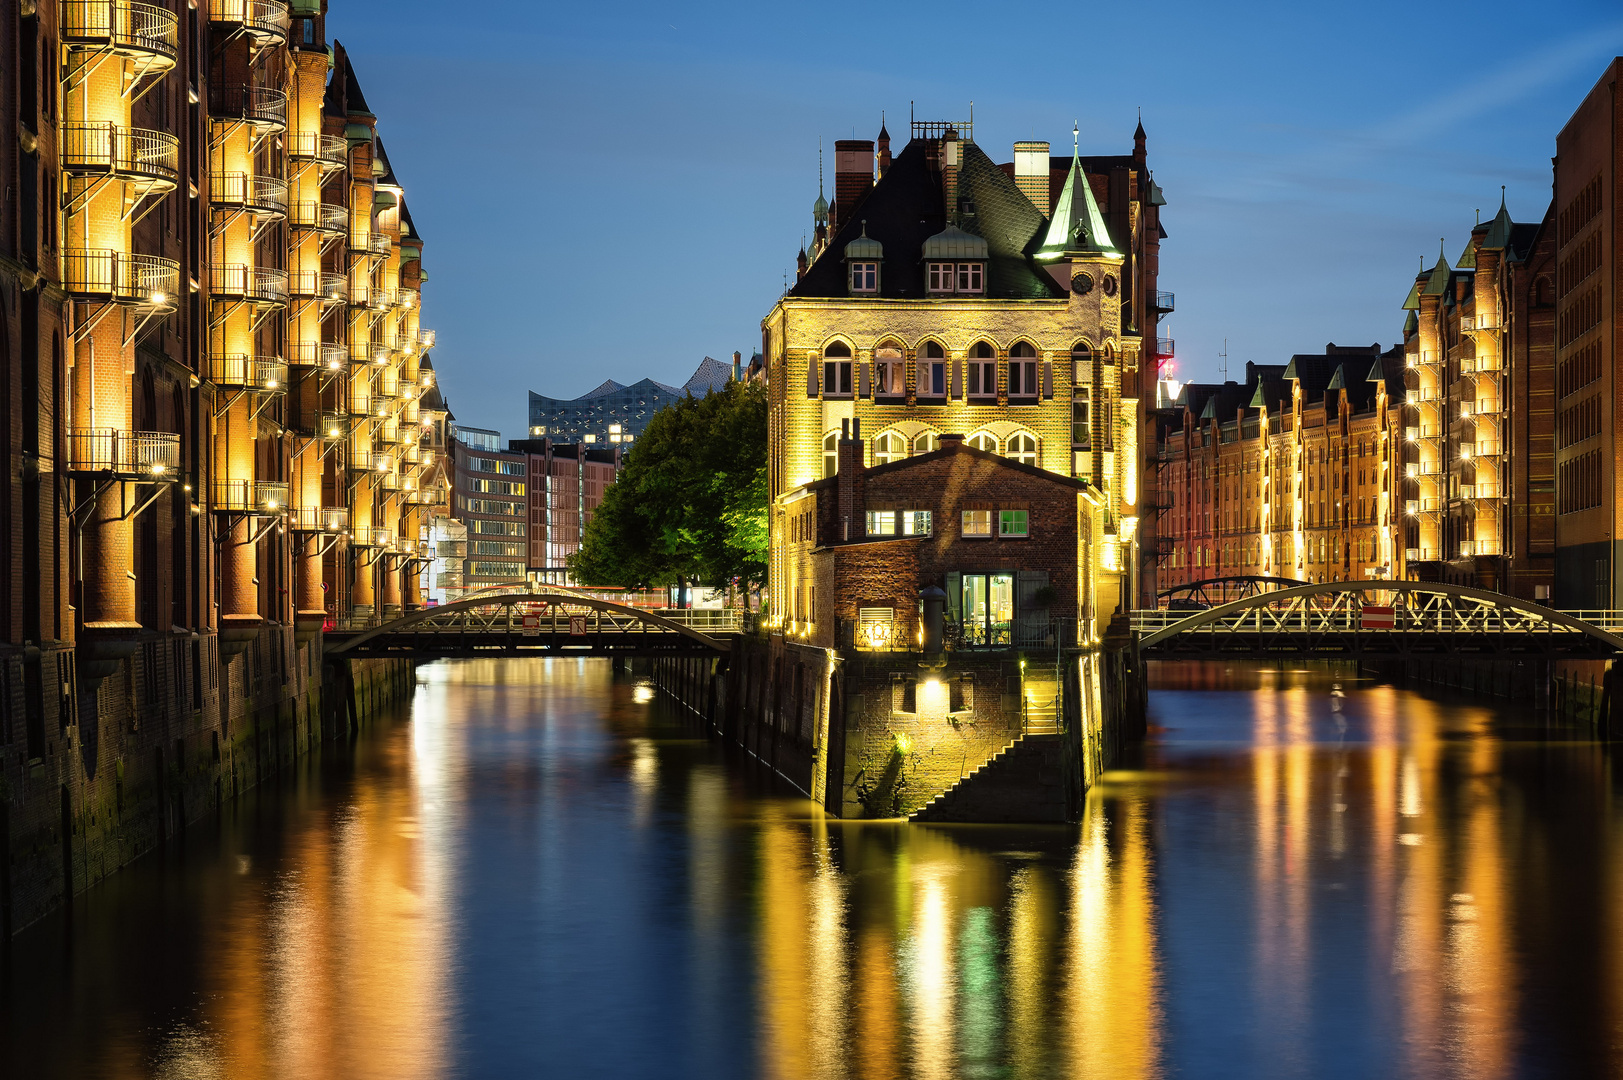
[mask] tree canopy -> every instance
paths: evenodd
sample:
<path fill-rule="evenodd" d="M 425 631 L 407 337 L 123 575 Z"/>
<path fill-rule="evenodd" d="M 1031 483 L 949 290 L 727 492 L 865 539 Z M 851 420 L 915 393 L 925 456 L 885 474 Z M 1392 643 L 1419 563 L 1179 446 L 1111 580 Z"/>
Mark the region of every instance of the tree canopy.
<path fill-rule="evenodd" d="M 715 587 L 734 581 L 744 586 L 765 584 L 767 566 L 767 406 L 764 386 L 732 381 L 724 389 L 670 404 L 655 413 L 586 527 L 581 549 L 568 560 L 573 577 L 583 585 L 649 587 L 696 580 Z"/>

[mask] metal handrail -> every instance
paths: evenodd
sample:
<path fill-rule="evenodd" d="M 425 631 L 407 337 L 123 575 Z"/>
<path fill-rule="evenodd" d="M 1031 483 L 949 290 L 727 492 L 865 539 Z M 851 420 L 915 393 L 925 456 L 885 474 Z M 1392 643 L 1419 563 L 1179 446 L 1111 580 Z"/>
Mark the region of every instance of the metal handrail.
<path fill-rule="evenodd" d="M 287 123 L 288 95 L 280 89 L 263 86 L 238 84 L 213 87 L 210 92 L 210 114 L 216 118 L 240 120 L 270 127 L 285 128 Z"/>
<path fill-rule="evenodd" d="M 248 208 L 263 213 L 286 214 L 288 207 L 288 186 L 286 181 L 277 177 L 241 172 L 214 173 L 211 178 L 210 191 L 211 202 L 217 205 Z"/>
<path fill-rule="evenodd" d="M 141 128 L 128 128 L 112 123 L 73 123 L 62 124 L 61 163 L 70 172 L 103 172 L 142 177 L 174 184 L 179 180 L 179 146 L 177 137 L 165 132 Z"/>
<path fill-rule="evenodd" d="M 262 36 L 284 38 L 289 34 L 291 19 L 288 4 L 283 0 L 209 0 L 208 11 L 210 21 L 243 25 L 249 32 Z"/>
<path fill-rule="evenodd" d="M 432 329 L 420 329 L 418 332 L 418 344 L 419 348 L 426 351 L 433 348 L 436 342 L 436 331 Z"/>
<path fill-rule="evenodd" d="M 318 421 L 318 433 L 324 440 L 336 440 L 347 438 L 351 431 L 351 417 L 346 413 L 326 411 L 320 414 Z"/>
<path fill-rule="evenodd" d="M 289 289 L 292 296 L 318 298 L 332 302 L 342 302 L 347 299 L 349 284 L 346 275 L 314 270 L 290 271 L 289 278 Z"/>
<path fill-rule="evenodd" d="M 110 44 L 117 50 L 134 50 L 174 60 L 178 55 L 178 17 L 171 11 L 151 4 L 131 2 L 127 0 L 60 0 L 59 29 L 63 42 L 69 46 Z"/>
<path fill-rule="evenodd" d="M 1175 293 L 1167 291 L 1157 291 L 1154 295 L 1154 306 L 1157 311 L 1163 313 L 1169 313 L 1175 311 Z"/>
<path fill-rule="evenodd" d="M 239 354 L 216 354 L 209 357 L 209 380 L 219 386 L 249 389 L 272 393 L 285 393 L 288 385 L 288 366 L 280 357 L 254 356 Z"/>
<path fill-rule="evenodd" d="M 1174 357 L 1175 353 L 1174 347 L 1175 343 L 1173 338 L 1163 338 L 1157 337 L 1155 341 L 1155 358 L 1159 360 L 1170 359 Z"/>
<path fill-rule="evenodd" d="M 329 370 L 339 370 L 343 368 L 347 357 L 347 348 L 343 345 L 334 343 L 301 341 L 290 343 L 288 347 L 288 361 L 292 366 L 317 367 Z"/>
<path fill-rule="evenodd" d="M 316 532 L 341 533 L 348 527 L 349 517 L 349 507 L 297 507 L 289 509 L 288 524 L 295 532 Z"/>
<path fill-rule="evenodd" d="M 267 303 L 282 304 L 288 300 L 288 276 L 286 271 L 278 268 L 252 267 L 240 264 L 213 264 L 210 268 L 211 294 L 221 297 L 237 297 Z"/>
<path fill-rule="evenodd" d="M 350 541 L 352 546 L 390 548 L 394 543 L 394 531 L 385 527 L 362 525 L 356 525 L 350 531 Z"/>
<path fill-rule="evenodd" d="M 289 485 L 282 482 L 216 478 L 212 485 L 212 508 L 217 511 L 239 513 L 250 512 L 269 515 L 280 515 L 287 510 L 289 499 Z"/>
<path fill-rule="evenodd" d="M 334 235 L 341 234 L 347 230 L 347 209 L 341 205 L 310 201 L 298 201 L 289 205 L 289 221 L 294 228 L 310 229 Z"/>
<path fill-rule="evenodd" d="M 392 250 L 392 242 L 386 233 L 380 232 L 372 232 L 367 249 L 375 256 L 388 256 Z"/>
<path fill-rule="evenodd" d="M 352 472 L 370 472 L 372 452 L 370 446 L 362 447 L 351 445 L 346 450 L 346 468 Z"/>
<path fill-rule="evenodd" d="M 285 142 L 289 156 L 297 160 L 313 160 L 341 166 L 347 164 L 348 142 L 344 137 L 314 132 L 295 132 L 288 133 Z"/>
<path fill-rule="evenodd" d="M 118 301 L 163 306 L 172 305 L 179 293 L 180 269 L 178 262 L 157 256 L 124 253 L 111 249 L 68 248 L 63 250 L 64 286 L 67 292 L 82 295 L 105 296 Z"/>
<path fill-rule="evenodd" d="M 173 473 L 180 468 L 180 435 L 172 433 L 118 430 L 111 428 L 95 429 L 70 429 L 66 434 L 69 472 L 110 472 L 117 476 L 149 478 Z"/>

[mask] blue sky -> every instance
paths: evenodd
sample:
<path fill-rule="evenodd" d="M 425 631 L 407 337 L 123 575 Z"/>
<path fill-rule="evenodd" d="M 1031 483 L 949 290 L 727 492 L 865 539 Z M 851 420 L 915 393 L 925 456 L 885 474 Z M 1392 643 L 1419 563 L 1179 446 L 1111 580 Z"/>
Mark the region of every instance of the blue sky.
<path fill-rule="evenodd" d="M 1209 4 L 1003 6 L 983 4 L 538 4 L 509 0 L 457 5 L 409 0 L 331 0 L 327 31 L 348 49 L 425 243 L 424 324 L 439 331 L 434 363 L 459 421 L 521 435 L 527 389 L 571 397 L 606 379 L 683 381 L 703 356 L 749 355 L 811 219 L 819 139 L 872 138 L 884 109 L 900 149 L 911 100 L 920 118 L 960 119 L 974 103 L 977 141 L 996 161 L 1010 160 L 1014 140 L 1044 137 L 1060 148 L 1079 119 L 1084 153 L 1126 153 L 1142 107 L 1152 169 L 1167 195 L 1161 285 L 1179 298 L 1161 333 L 1176 338 L 1182 377 L 1212 379 L 1226 338 L 1231 372 L 1335 343 L 1388 345 L 1401 334 L 1401 301 L 1422 256 L 1434 263 L 1440 236 L 1455 259 L 1476 216 L 1494 214 L 1503 183 L 1515 219 L 1536 222 L 1548 205 L 1555 134 L 1623 45 L 1623 11 L 1614 3 L 1568 2 L 1557 18 L 1534 18 L 1538 5 L 1258 4 L 1224 10 Z"/>

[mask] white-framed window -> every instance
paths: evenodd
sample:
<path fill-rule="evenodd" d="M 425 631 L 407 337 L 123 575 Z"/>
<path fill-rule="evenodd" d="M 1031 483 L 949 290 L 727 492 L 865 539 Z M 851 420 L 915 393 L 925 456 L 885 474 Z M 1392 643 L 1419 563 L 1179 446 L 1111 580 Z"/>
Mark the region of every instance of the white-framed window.
<path fill-rule="evenodd" d="M 957 263 L 957 275 L 956 292 L 961 293 L 978 294 L 983 292 L 983 266 L 980 262 Z"/>
<path fill-rule="evenodd" d="M 997 397 L 997 364 L 995 360 L 970 360 L 967 365 L 968 381 L 967 395 L 971 397 Z"/>
<path fill-rule="evenodd" d="M 913 535 L 926 536 L 932 534 L 932 510 L 904 510 L 900 512 L 901 530 L 901 535 Z"/>
<path fill-rule="evenodd" d="M 1085 447 L 1091 444 L 1091 409 L 1089 391 L 1084 388 L 1073 391 L 1072 410 L 1072 444 L 1076 447 Z"/>
<path fill-rule="evenodd" d="M 1037 365 L 1035 361 L 1026 361 L 1011 359 L 1009 363 L 1008 388 L 1010 397 L 1036 397 L 1039 391 L 1037 381 Z"/>
<path fill-rule="evenodd" d="M 905 361 L 898 355 L 880 355 L 874 360 L 874 383 L 873 392 L 877 395 L 886 395 L 901 396 L 906 394 L 905 379 Z"/>
<path fill-rule="evenodd" d="M 1029 512 L 1025 510 L 1000 510 L 999 515 L 999 537 L 1024 537 L 1028 535 L 1028 523 Z"/>
<path fill-rule="evenodd" d="M 1008 439 L 1006 456 L 1010 459 L 1019 463 L 1034 466 L 1038 464 L 1038 444 L 1035 436 L 1029 433 L 1016 433 Z"/>
<path fill-rule="evenodd" d="M 825 478 L 833 476 L 837 473 L 838 465 L 838 445 L 839 433 L 832 431 L 825 435 L 823 442 L 823 471 L 822 476 Z"/>
<path fill-rule="evenodd" d="M 939 294 L 949 294 L 953 293 L 975 295 L 984 293 L 984 264 L 980 262 L 939 262 L 933 261 L 926 264 L 927 292 Z"/>
<path fill-rule="evenodd" d="M 922 360 L 919 365 L 919 377 L 917 393 L 921 397 L 946 397 L 947 373 L 945 360 Z"/>
<path fill-rule="evenodd" d="M 913 441 L 912 452 L 914 456 L 932 452 L 940 448 L 939 436 L 933 432 L 926 431 L 916 436 Z"/>
<path fill-rule="evenodd" d="M 929 262 L 927 266 L 927 287 L 929 292 L 936 293 L 949 293 L 953 291 L 954 279 L 954 264 L 949 262 Z"/>
<path fill-rule="evenodd" d="M 907 458 L 907 440 L 896 431 L 886 431 L 877 435 L 873 442 L 873 459 L 875 466 Z"/>
<path fill-rule="evenodd" d="M 897 535 L 897 512 L 893 510 L 868 510 L 866 514 L 866 535 L 871 536 L 892 536 Z"/>
<path fill-rule="evenodd" d="M 961 535 L 967 538 L 976 537 L 988 537 L 992 536 L 993 514 L 992 510 L 963 510 L 961 516 Z"/>
<path fill-rule="evenodd" d="M 842 342 L 833 342 L 824 349 L 823 375 L 823 392 L 825 397 L 849 397 L 852 393 L 852 364 L 850 347 Z"/>
<path fill-rule="evenodd" d="M 850 290 L 855 293 L 877 293 L 877 282 L 878 266 L 876 262 L 851 262 L 850 267 Z"/>
<path fill-rule="evenodd" d="M 979 431 L 970 436 L 966 441 L 967 445 L 973 448 L 991 453 L 998 453 L 999 447 L 997 438 L 988 431 Z"/>

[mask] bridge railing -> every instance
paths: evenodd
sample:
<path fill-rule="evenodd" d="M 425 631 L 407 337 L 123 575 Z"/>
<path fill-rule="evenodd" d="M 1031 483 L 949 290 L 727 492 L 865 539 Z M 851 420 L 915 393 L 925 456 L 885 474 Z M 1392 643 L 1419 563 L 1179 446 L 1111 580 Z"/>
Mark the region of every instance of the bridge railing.
<path fill-rule="evenodd" d="M 1363 630 L 1434 633 L 1481 632 L 1581 632 L 1530 612 L 1483 603 L 1451 604 L 1406 604 L 1400 601 L 1391 605 L 1390 626 L 1386 625 L 1384 614 L 1367 615 L 1361 603 L 1339 602 L 1322 606 L 1298 600 L 1272 607 L 1260 605 L 1186 630 L 1193 634 L 1226 634 L 1252 632 L 1345 632 Z M 1144 635 L 1160 632 L 1202 615 L 1201 611 L 1149 609 L 1132 612 L 1132 629 Z M 1602 630 L 1613 632 L 1623 631 L 1623 610 L 1584 609 L 1559 612 Z"/>

